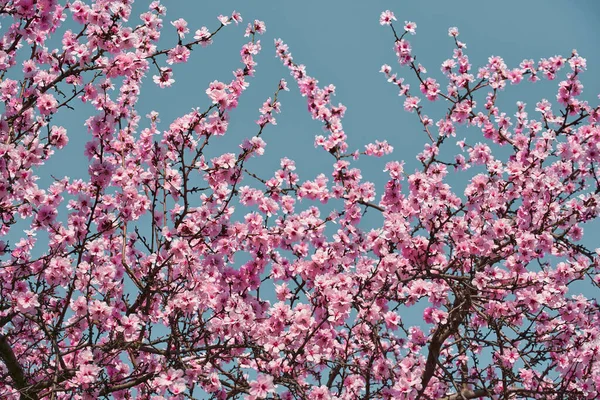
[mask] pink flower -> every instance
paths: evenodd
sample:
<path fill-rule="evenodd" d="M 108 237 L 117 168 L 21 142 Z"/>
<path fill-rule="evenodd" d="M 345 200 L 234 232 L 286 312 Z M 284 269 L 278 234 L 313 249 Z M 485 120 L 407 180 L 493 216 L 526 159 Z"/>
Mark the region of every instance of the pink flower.
<path fill-rule="evenodd" d="M 154 75 L 153 78 L 154 83 L 156 83 L 161 88 L 163 88 L 171 86 L 175 81 L 172 77 L 172 69 L 170 68 L 161 68 L 160 73 L 160 75 Z"/>
<path fill-rule="evenodd" d="M 428 100 L 433 101 L 437 100 L 438 96 L 440 92 L 439 88 L 440 86 L 434 78 L 427 78 L 420 86 L 420 88 L 421 92 L 427 96 Z"/>
<path fill-rule="evenodd" d="M 409 112 L 413 112 L 415 110 L 419 107 L 418 105 L 420 101 L 419 97 L 414 96 L 410 96 L 412 97 L 407 97 L 405 101 L 404 102 L 404 109 Z"/>
<path fill-rule="evenodd" d="M 384 172 L 389 172 L 391 178 L 396 179 L 402 179 L 403 177 L 402 175 L 404 171 L 404 162 L 393 161 L 391 162 L 386 163 L 385 167 Z"/>
<path fill-rule="evenodd" d="M 100 162 L 96 160 L 89 166 L 89 173 L 91 178 L 91 182 L 96 185 L 103 188 L 109 184 L 114 169 L 113 165 L 112 165 L 107 162 Z"/>
<path fill-rule="evenodd" d="M 401 321 L 400 317 L 397 313 L 390 311 L 386 313 L 385 312 L 384 316 L 386 327 L 393 330 L 397 329 L 397 328 Z"/>
<path fill-rule="evenodd" d="M 227 103 L 228 98 L 227 87 L 224 83 L 217 81 L 213 81 L 209 86 L 209 87 L 206 91 L 206 93 L 209 97 L 212 100 L 213 104 L 222 104 L 224 107 Z"/>
<path fill-rule="evenodd" d="M 395 18 L 394 13 L 389 10 L 385 10 L 387 11 L 382 12 L 379 19 L 380 25 L 391 25 L 393 21 L 397 21 L 396 16 Z"/>
<path fill-rule="evenodd" d="M 86 314 L 87 308 L 87 302 L 86 297 L 82 296 L 77 298 L 77 299 L 73 301 L 72 299 L 71 303 L 70 308 L 74 311 L 76 315 L 82 316 Z"/>
<path fill-rule="evenodd" d="M 253 34 L 264 34 L 266 31 L 266 26 L 264 22 L 259 20 L 255 20 L 252 24 L 249 23 L 246 29 L 244 36 L 248 37 Z"/>
<path fill-rule="evenodd" d="M 250 382 L 250 387 L 249 394 L 255 399 L 265 398 L 269 393 L 274 392 L 276 387 L 273 383 L 273 377 L 269 375 L 262 375 L 262 374 L 257 377 L 257 380 Z"/>
<path fill-rule="evenodd" d="M 398 60 L 401 65 L 406 65 L 413 61 L 413 58 L 411 53 L 412 51 L 410 44 L 407 40 L 404 39 L 396 41 L 395 46 L 396 55 L 398 56 Z"/>
<path fill-rule="evenodd" d="M 53 223 L 56 217 L 57 213 L 56 208 L 49 205 L 42 205 L 38 210 L 36 217 L 36 222 L 42 226 L 47 226 Z"/>
<path fill-rule="evenodd" d="M 302 330 L 306 330 L 309 329 L 313 319 L 311 318 L 310 311 L 306 308 L 304 308 L 295 314 L 294 320 L 296 327 L 297 327 Z"/>
<path fill-rule="evenodd" d="M 582 228 L 579 226 L 575 225 L 574 227 L 573 225 L 569 231 L 569 236 L 572 240 L 576 242 L 581 240 L 583 237 L 583 228 Z"/>
<path fill-rule="evenodd" d="M 239 12 L 233 11 L 231 17 L 232 20 L 237 24 L 242 22 L 243 20 L 241 15 Z"/>
<path fill-rule="evenodd" d="M 55 146 L 60 149 L 67 145 L 68 141 L 68 138 L 65 127 L 61 127 L 53 126 L 50 133 L 49 142 Z"/>
<path fill-rule="evenodd" d="M 508 77 L 511 82 L 511 84 L 517 84 L 521 82 L 523 75 L 523 71 L 519 70 L 521 69 L 514 69 L 508 72 Z"/>
<path fill-rule="evenodd" d="M 310 399 L 317 400 L 330 400 L 331 396 L 329 391 L 326 386 L 322 386 L 318 387 L 312 388 L 309 394 L 310 395 Z"/>
<path fill-rule="evenodd" d="M 410 33 L 415 36 L 417 27 L 416 23 L 409 21 L 405 21 L 404 29 L 405 31 Z"/>
<path fill-rule="evenodd" d="M 501 359 L 505 366 L 511 367 L 519 360 L 520 356 L 517 350 L 513 348 L 509 349 L 504 349 L 504 351 L 502 355 L 498 354 L 498 357 Z"/>
<path fill-rule="evenodd" d="M 185 34 L 190 32 L 188 27 L 187 29 L 187 22 L 182 18 L 177 19 L 179 20 L 173 21 L 170 23 L 175 27 L 178 34 L 180 38 L 184 38 Z"/>
<path fill-rule="evenodd" d="M 117 327 L 116 330 L 125 333 L 125 340 L 133 340 L 138 332 L 140 328 L 140 319 L 134 314 L 128 316 L 123 316 L 120 321 L 122 326 Z"/>
<path fill-rule="evenodd" d="M 167 63 L 171 65 L 175 63 L 180 63 L 187 62 L 190 54 L 190 50 L 184 46 L 179 45 L 169 51 L 168 54 Z"/>
<path fill-rule="evenodd" d="M 161 373 L 158 378 L 155 378 L 154 383 L 163 390 L 168 390 L 172 393 L 176 395 L 183 393 L 186 389 L 185 379 L 183 378 L 184 372 L 181 370 L 176 370 L 171 368 L 166 372 Z"/>
<path fill-rule="evenodd" d="M 365 145 L 365 155 L 380 157 L 384 155 L 389 154 L 393 151 L 393 146 L 389 145 L 387 141 L 381 142 L 377 140 L 375 144 L 371 143 Z"/>
<path fill-rule="evenodd" d="M 279 88 L 280 90 L 289 91 L 289 89 L 287 85 L 287 82 L 283 79 L 281 79 L 279 84 Z"/>
<path fill-rule="evenodd" d="M 98 375 L 102 368 L 92 364 L 83 364 L 79 366 L 74 379 L 76 383 L 85 387 L 92 383 L 96 382 Z"/>
<path fill-rule="evenodd" d="M 196 31 L 195 34 L 194 39 L 200 43 L 202 47 L 205 47 L 211 44 L 212 44 L 211 34 L 207 27 L 202 27 L 202 28 Z"/>
<path fill-rule="evenodd" d="M 576 51 L 574 50 L 573 52 L 575 56 L 569 59 L 569 64 L 572 70 L 585 70 L 587 66 L 587 62 L 586 59 L 581 57 L 577 55 Z"/>
<path fill-rule="evenodd" d="M 93 300 L 88 308 L 91 320 L 95 322 L 101 324 L 107 321 L 110 316 L 112 311 L 112 307 L 108 305 L 104 302 L 99 300 Z"/>
<path fill-rule="evenodd" d="M 42 115 L 48 115 L 53 113 L 57 110 L 58 102 L 52 94 L 46 93 L 39 96 L 36 102 L 38 109 Z"/>
<path fill-rule="evenodd" d="M 34 60 L 27 60 L 23 62 L 23 69 L 24 77 L 27 78 L 33 77 L 38 68 Z"/>
<path fill-rule="evenodd" d="M 226 26 L 230 24 L 231 22 L 230 18 L 228 16 L 220 15 L 217 18 L 222 25 Z"/>
<path fill-rule="evenodd" d="M 28 291 L 24 293 L 20 293 L 15 296 L 16 300 L 16 306 L 15 304 L 16 309 L 20 312 L 26 312 L 40 306 L 40 304 L 38 301 L 38 295 L 32 292 Z"/>

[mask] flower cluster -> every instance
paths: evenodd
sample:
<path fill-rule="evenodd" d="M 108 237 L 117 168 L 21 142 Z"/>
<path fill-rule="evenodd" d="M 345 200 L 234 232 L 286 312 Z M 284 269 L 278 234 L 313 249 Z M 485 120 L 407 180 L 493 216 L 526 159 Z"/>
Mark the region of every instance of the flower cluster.
<path fill-rule="evenodd" d="M 140 117 L 137 105 L 145 76 L 168 91 L 180 63 L 194 62 L 195 50 L 212 44 L 219 32 L 243 22 L 240 13 L 217 16 L 218 27 L 193 29 L 183 17 L 162 26 L 168 10 L 160 1 L 152 1 L 135 25 L 130 0 L 60 1 L 2 1 L 2 12 L 12 18 L 0 40 L 0 96 L 5 104 L 0 119 L 0 326 L 0 398 L 12 399 L 158 399 L 213 398 L 350 400 L 354 399 L 597 398 L 600 391 L 600 308 L 595 300 L 573 293 L 573 283 L 583 281 L 593 291 L 600 285 L 600 252 L 583 245 L 584 226 L 600 214 L 600 109 L 581 99 L 586 61 L 576 52 L 509 67 L 502 58 L 492 55 L 480 69 L 473 69 L 456 27 L 448 30 L 454 53 L 441 64 L 441 80 L 428 75 L 407 38 L 416 33 L 416 23 L 406 20 L 399 30 L 393 12 L 383 11 L 378 22 L 393 33 L 395 60 L 411 71 L 423 99 L 385 63 L 380 70 L 399 91 L 402 107 L 419 120 L 425 133 L 419 169 L 409 174 L 402 161 L 386 160 L 384 188 L 378 194 L 375 183 L 365 180 L 356 160 L 364 156 L 389 157 L 394 147 L 381 137 L 359 149 L 351 150 L 343 123 L 346 106 L 333 103 L 336 87 L 321 84 L 296 62 L 284 41 L 275 39 L 275 52 L 305 99 L 309 114 L 325 131 L 313 141 L 332 162 L 331 169 L 306 179 L 290 158 L 284 157 L 269 177 L 252 171 L 254 158 L 268 154 L 267 137 L 282 107 L 278 96 L 289 89 L 286 81 L 278 78 L 274 92 L 258 110 L 255 129 L 232 150 L 210 145 L 227 134 L 231 117 L 256 70 L 265 23 L 254 19 L 242 32 L 247 41 L 240 49 L 241 64 L 230 81 L 211 81 L 197 107 L 162 126 L 158 111 Z M 69 132 L 53 120 L 63 109 L 81 107 L 78 98 L 88 106 L 85 179 L 55 178 L 45 188 L 38 177 L 46 161 L 69 143 Z M 500 90 L 544 79 L 559 79 L 555 105 L 543 98 L 532 107 L 518 101 L 515 112 L 498 108 Z M 428 101 L 445 102 L 448 110 L 435 120 L 422 113 Z M 451 178 L 470 168 L 464 189 L 450 185 Z M 175 42 L 161 50 L 157 43 L 167 31 Z M 407 313 L 419 312 L 423 323 L 411 327 Z M 462 141 L 455 137 L 465 129 L 477 132 Z M 366 211 L 378 214 L 364 225 Z"/>

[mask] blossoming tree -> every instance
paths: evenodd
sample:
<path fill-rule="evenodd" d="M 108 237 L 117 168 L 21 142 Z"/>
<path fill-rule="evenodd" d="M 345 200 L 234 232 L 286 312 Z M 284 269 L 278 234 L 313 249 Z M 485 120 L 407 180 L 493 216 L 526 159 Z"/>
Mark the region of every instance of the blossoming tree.
<path fill-rule="evenodd" d="M 228 119 L 253 74 L 265 24 L 255 20 L 244 30 L 248 41 L 240 51 L 242 64 L 229 83 L 215 81 L 208 86 L 206 105 L 172 121 L 167 130 L 159 131 L 157 112 L 142 118 L 135 109 L 143 78 L 150 75 L 159 87 L 168 87 L 175 81 L 170 65 L 189 61 L 191 50 L 211 44 L 218 32 L 243 21 L 239 13 L 218 17 L 218 26 L 191 31 L 184 19 L 169 21 L 163 29 L 175 29 L 180 40 L 165 50 L 157 47 L 166 10 L 157 0 L 135 25 L 130 0 L 74 1 L 64 5 L 55 0 L 1 0 L 3 30 L 0 45 L 0 94 L 4 103 L 0 123 L 0 347 L 0 397 L 4 399 L 161 399 L 165 398 L 346 399 L 597 398 L 600 385 L 600 313 L 596 301 L 568 292 L 572 283 L 582 280 L 590 292 L 597 289 L 599 255 L 581 244 L 584 222 L 596 219 L 600 210 L 600 109 L 580 99 L 585 60 L 576 53 L 523 63 L 511 69 L 497 56 L 474 72 L 456 27 L 448 31 L 456 47 L 453 56 L 442 64 L 445 89 L 416 62 L 407 34 L 415 34 L 414 22 L 398 25 L 392 11 L 382 12 L 380 24 L 389 26 L 399 64 L 409 70 L 426 100 L 447 102 L 448 111 L 434 120 L 425 115 L 421 96 L 384 64 L 381 71 L 404 98 L 404 108 L 422 123 L 425 147 L 418 157 L 422 168 L 409 174 L 397 160 L 386 163 L 387 182 L 381 195 L 353 164 L 356 158 L 389 154 L 393 150 L 384 140 L 368 144 L 361 150 L 349 149 L 342 124 L 346 107 L 330 103 L 335 87 L 318 85 L 280 39 L 275 42 L 276 55 L 290 71 L 314 119 L 321 121 L 327 133 L 314 141 L 332 161 L 332 169 L 311 180 L 302 180 L 290 158 L 281 158 L 281 168 L 264 177 L 248 169 L 248 159 L 266 152 L 262 134 L 280 110 L 279 96 L 288 86 L 282 79 L 260 109 L 255 134 L 228 153 L 206 158 L 210 138 L 227 134 Z M 87 119 L 89 180 L 58 178 L 43 188 L 35 175 L 47 159 L 69 142 L 66 129 L 53 123 L 55 116 L 78 101 L 89 103 L 96 111 Z M 514 120 L 496 106 L 497 97 L 509 84 L 560 77 L 556 106 L 541 99 L 531 111 L 519 101 Z M 477 172 L 458 194 L 447 183 L 448 176 L 470 168 Z M 384 222 L 377 230 L 360 228 L 364 210 L 380 213 Z M 402 317 L 424 303 L 423 325 L 410 327 Z M 481 134 L 452 147 L 457 130 L 468 128 Z M 331 202 L 340 210 L 324 213 L 319 203 Z M 49 47 L 50 38 L 61 38 L 62 48 Z M 234 260 L 241 253 L 252 255 L 248 261 Z M 45 234 L 49 244 L 35 244 Z"/>

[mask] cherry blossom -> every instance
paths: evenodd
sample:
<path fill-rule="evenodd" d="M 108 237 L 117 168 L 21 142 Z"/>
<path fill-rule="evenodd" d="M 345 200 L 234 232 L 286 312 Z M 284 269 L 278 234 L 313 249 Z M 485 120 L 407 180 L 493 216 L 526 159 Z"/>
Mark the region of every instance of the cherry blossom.
<path fill-rule="evenodd" d="M 398 29 L 393 11 L 383 11 L 378 22 L 390 33 L 389 60 L 382 60 L 380 71 L 401 97 L 396 106 L 404 109 L 422 126 L 423 149 L 416 155 L 417 170 L 395 156 L 390 138 L 374 137 L 371 143 L 351 144 L 344 122 L 351 110 L 335 100 L 336 86 L 319 82 L 280 39 L 275 39 L 275 61 L 289 80 L 277 75 L 268 94 L 255 106 L 255 122 L 227 150 L 211 145 L 229 134 L 231 119 L 253 80 L 264 45 L 265 22 L 253 19 L 244 29 L 239 12 L 207 18 L 207 26 L 193 27 L 156 0 L 136 16 L 129 0 L 65 1 L 5 1 L 0 56 L 0 96 L 4 103 L 0 123 L 0 399 L 186 399 L 353 399 L 598 398 L 600 387 L 600 308 L 593 297 L 600 284 L 600 249 L 588 249 L 584 242 L 600 212 L 600 109 L 582 97 L 588 63 L 575 49 L 569 55 L 524 60 L 516 66 L 493 54 L 480 66 L 473 66 L 457 28 L 447 30 L 453 49 L 438 69 L 417 63 L 416 23 L 407 21 Z M 239 63 L 228 78 L 210 79 L 195 107 L 168 121 L 157 110 L 140 116 L 138 104 L 145 83 L 171 91 L 182 63 L 197 63 L 204 47 L 220 42 L 222 30 L 236 31 L 240 38 Z M 256 160 L 272 156 L 269 142 L 294 85 L 306 102 L 306 111 L 322 131 L 313 138 L 317 151 L 332 164 L 313 176 L 306 176 L 293 159 L 278 154 L 273 172 L 257 173 Z M 86 135 L 84 178 L 52 176 L 41 179 L 48 159 L 59 156 L 73 134 Z M 549 99 L 503 107 L 499 99 L 515 85 L 543 84 L 548 79 L 557 89 Z M 57 121 L 62 112 L 86 108 L 83 133 L 70 132 Z M 358 167 L 376 159 L 383 156 L 380 187 Z M 445 105 L 425 111 L 433 100 Z"/>

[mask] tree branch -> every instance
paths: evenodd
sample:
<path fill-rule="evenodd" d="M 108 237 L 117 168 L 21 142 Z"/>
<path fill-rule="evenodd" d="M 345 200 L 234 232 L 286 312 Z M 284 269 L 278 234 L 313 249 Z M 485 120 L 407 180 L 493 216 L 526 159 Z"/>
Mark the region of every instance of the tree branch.
<path fill-rule="evenodd" d="M 6 366 L 9 374 L 13 381 L 15 388 L 21 392 L 21 400 L 37 400 L 38 398 L 36 392 L 32 391 L 27 388 L 27 383 L 24 372 L 15 355 L 5 335 L 0 334 L 0 357 Z"/>

